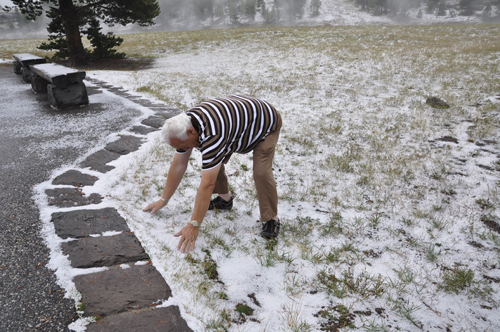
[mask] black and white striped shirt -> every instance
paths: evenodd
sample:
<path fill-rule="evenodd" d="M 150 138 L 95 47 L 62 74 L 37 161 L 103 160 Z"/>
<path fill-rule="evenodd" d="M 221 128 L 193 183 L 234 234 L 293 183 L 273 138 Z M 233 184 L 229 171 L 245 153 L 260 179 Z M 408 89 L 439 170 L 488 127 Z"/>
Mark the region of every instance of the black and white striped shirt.
<path fill-rule="evenodd" d="M 215 167 L 231 157 L 233 152 L 245 154 L 251 151 L 271 132 L 277 128 L 277 112 L 273 106 L 266 102 L 252 97 L 241 95 L 232 95 L 228 97 L 212 99 L 205 101 L 185 113 L 190 116 L 194 127 L 198 130 L 200 143 L 199 149 L 202 154 L 202 170 L 208 170 Z M 185 153 L 185 150 L 177 150 L 178 153 Z"/>

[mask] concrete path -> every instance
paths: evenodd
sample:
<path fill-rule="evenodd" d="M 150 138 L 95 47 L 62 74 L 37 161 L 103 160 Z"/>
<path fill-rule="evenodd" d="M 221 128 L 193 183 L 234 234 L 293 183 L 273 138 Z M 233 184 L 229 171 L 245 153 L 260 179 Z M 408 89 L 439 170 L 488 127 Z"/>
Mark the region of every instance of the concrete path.
<path fill-rule="evenodd" d="M 48 135 L 43 130 L 31 128 L 30 124 L 42 118 L 44 123 L 65 122 L 64 128 L 71 127 L 67 121 L 77 121 L 81 129 L 81 117 L 98 118 L 110 105 L 88 105 L 81 109 L 63 113 L 52 110 L 42 95 L 34 95 L 27 86 L 20 88 L 20 80 L 9 67 L 0 67 L 0 87 L 15 87 L 10 94 L 0 96 L 0 104 L 12 106 L 7 110 L 3 109 L 0 114 L 3 124 L 0 130 L 1 152 L 0 171 L 0 203 L 2 207 L 0 230 L 5 235 L 0 242 L 2 288 L 0 288 L 0 319 L 8 331 L 68 331 L 67 326 L 77 318 L 72 301 L 63 298 L 64 291 L 57 286 L 53 273 L 45 267 L 49 253 L 38 234 L 38 210 L 30 199 L 32 186 L 46 180 L 51 171 L 74 160 L 92 147 L 92 143 L 126 127 L 128 121 L 139 115 L 136 110 L 120 107 L 122 114 L 114 114 L 115 121 L 103 121 L 102 128 L 68 132 L 68 140 L 84 141 L 80 146 L 50 146 L 50 141 L 61 139 L 61 127 Z M 77 276 L 73 280 L 82 297 L 84 316 L 99 317 L 98 321 L 88 326 L 88 331 L 191 331 L 181 316 L 178 307 L 156 308 L 155 304 L 172 296 L 170 288 L 151 263 L 143 264 L 149 260 L 140 243 L 116 210 L 111 208 L 93 209 L 92 205 L 99 203 L 103 197 L 98 193 L 84 196 L 80 187 L 93 185 L 97 177 L 82 173 L 78 169 L 89 168 L 104 174 L 114 168 L 107 163 L 138 149 L 143 141 L 140 137 L 124 136 L 90 156 L 74 169 L 56 177 L 52 184 L 57 187 L 46 191 L 50 205 L 63 208 L 69 206 L 88 206 L 88 209 L 69 212 L 56 212 L 52 216 L 57 235 L 63 239 L 72 238 L 76 240 L 64 243 L 62 250 L 69 258 L 72 268 L 110 267 L 106 271 Z M 122 89 L 97 81 L 91 82 L 99 88 L 89 88 L 89 95 L 100 93 L 105 89 L 117 95 L 117 99 L 125 98 L 155 111 L 155 115 L 143 121 L 143 125 L 131 128 L 137 134 L 144 135 L 162 126 L 165 119 L 179 112 L 175 109 L 132 96 Z M 90 235 L 110 231 L 123 232 L 114 236 L 90 237 Z M 45 141 L 43 158 L 37 157 L 40 141 Z M 121 269 L 120 264 L 129 264 L 131 268 Z M 91 121 L 93 127 L 99 121 Z M 11 127 L 23 127 L 15 131 Z"/>

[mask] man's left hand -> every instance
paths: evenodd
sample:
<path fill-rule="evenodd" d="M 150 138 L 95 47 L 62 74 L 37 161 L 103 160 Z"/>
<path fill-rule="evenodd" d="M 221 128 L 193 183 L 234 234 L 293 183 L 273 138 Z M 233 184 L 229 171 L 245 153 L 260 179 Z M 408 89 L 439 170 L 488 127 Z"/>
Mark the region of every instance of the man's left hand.
<path fill-rule="evenodd" d="M 193 250 L 195 245 L 196 240 L 198 236 L 199 231 L 199 227 L 196 227 L 190 224 L 188 224 L 179 231 L 178 233 L 174 234 L 174 237 L 181 237 L 177 247 L 177 250 L 181 250 L 182 254 Z"/>

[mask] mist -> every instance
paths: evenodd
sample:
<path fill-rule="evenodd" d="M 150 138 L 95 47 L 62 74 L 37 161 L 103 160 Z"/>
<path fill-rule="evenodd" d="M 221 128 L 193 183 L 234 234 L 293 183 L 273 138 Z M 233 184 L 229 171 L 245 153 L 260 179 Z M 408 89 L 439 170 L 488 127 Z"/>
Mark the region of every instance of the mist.
<path fill-rule="evenodd" d="M 0 0 L 0 6 L 4 7 L 7 6 L 13 6 L 12 2 L 8 0 Z"/>
<path fill-rule="evenodd" d="M 318 15 L 321 2 L 317 0 L 187 0 L 158 0 L 162 13 L 156 18 L 154 26 L 146 27 L 131 24 L 126 26 L 117 25 L 110 27 L 103 25 L 103 32 L 126 33 L 156 31 L 167 31 L 234 27 L 243 26 L 284 25 L 304 24 L 307 19 Z M 15 8 L 8 13 L 0 10 L 0 39 L 27 38 L 44 38 L 48 36 L 47 27 L 49 20 L 44 13 L 34 22 L 28 20 Z M 12 2 L 8 0 L 0 0 L 1 7 L 12 6 Z"/>
<path fill-rule="evenodd" d="M 490 13 L 482 13 L 484 0 L 472 0 L 471 5 L 475 8 L 465 16 L 457 0 L 445 0 L 446 7 L 442 10 L 436 7 L 440 0 L 385 0 L 376 2 L 367 0 L 208 0 L 158 0 L 161 11 L 160 15 L 154 19 L 156 25 L 145 27 L 132 24 L 125 26 L 116 25 L 111 27 L 102 24 L 103 31 L 118 34 L 206 29 L 242 27 L 310 25 L 324 24 L 339 25 L 384 24 L 420 24 L 474 22 L 497 23 L 500 19 L 500 9 L 499 5 L 491 6 Z M 43 14 L 35 22 L 27 21 L 18 9 L 6 13 L 0 9 L 0 39 L 15 38 L 45 38 L 49 35 L 46 29 L 49 19 Z M 12 5 L 11 0 L 0 0 L 0 6 Z"/>

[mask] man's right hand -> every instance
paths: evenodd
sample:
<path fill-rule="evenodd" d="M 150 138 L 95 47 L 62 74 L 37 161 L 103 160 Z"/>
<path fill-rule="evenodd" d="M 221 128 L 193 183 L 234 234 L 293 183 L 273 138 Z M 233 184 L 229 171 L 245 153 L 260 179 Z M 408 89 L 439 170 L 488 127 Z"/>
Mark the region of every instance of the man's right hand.
<path fill-rule="evenodd" d="M 151 209 L 151 214 L 154 214 L 159 210 L 167 205 L 167 203 L 166 202 L 162 200 L 159 200 L 149 205 L 142 211 L 150 211 Z"/>

